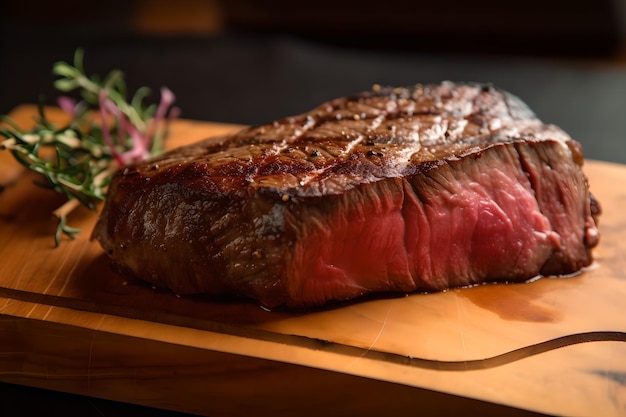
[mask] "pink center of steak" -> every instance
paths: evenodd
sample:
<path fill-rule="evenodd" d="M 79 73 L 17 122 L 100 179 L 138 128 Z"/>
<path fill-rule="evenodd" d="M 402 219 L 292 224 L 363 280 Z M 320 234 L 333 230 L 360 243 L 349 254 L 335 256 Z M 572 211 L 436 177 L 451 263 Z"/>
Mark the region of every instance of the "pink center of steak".
<path fill-rule="evenodd" d="M 531 184 L 522 168 L 515 147 L 510 147 L 500 152 L 485 152 L 483 164 L 496 165 L 499 169 L 483 172 L 480 164 L 472 163 L 469 159 L 444 167 L 416 177 L 383 181 L 363 187 L 348 198 L 338 196 L 330 216 L 315 206 L 297 214 L 317 221 L 300 222 L 296 217 L 286 219 L 295 236 L 295 246 L 287 266 L 292 298 L 314 303 L 322 299 L 351 298 L 374 291 L 391 291 L 438 290 L 492 280 L 515 281 L 536 276 L 561 240 L 538 206 Z"/>

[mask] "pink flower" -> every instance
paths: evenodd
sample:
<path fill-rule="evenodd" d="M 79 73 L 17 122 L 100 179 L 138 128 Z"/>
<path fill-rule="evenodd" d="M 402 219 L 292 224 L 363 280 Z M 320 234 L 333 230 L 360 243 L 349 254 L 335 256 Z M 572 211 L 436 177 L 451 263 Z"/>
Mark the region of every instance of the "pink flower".
<path fill-rule="evenodd" d="M 65 112 L 75 117 L 77 108 L 77 104 L 76 100 L 75 100 L 70 97 L 66 96 L 59 96 L 57 99 L 57 103 L 60 108 Z"/>
<path fill-rule="evenodd" d="M 105 143 L 110 147 L 113 157 L 120 166 L 145 159 L 149 157 L 155 134 L 157 133 L 158 125 L 165 119 L 166 124 L 169 123 L 171 117 L 176 117 L 179 113 L 178 108 L 172 108 L 169 115 L 170 117 L 166 119 L 167 114 L 175 100 L 174 94 L 165 87 L 161 89 L 161 99 L 154 117 L 145 132 L 141 132 L 131 123 L 126 115 L 109 99 L 106 90 L 101 90 L 99 96 L 100 109 L 102 120 L 102 132 Z M 127 136 L 131 138 L 133 145 L 131 149 L 120 154 L 115 147 L 111 135 L 109 125 L 109 119 L 112 117 L 117 120 L 118 128 L 118 142 L 123 144 L 124 140 Z"/>

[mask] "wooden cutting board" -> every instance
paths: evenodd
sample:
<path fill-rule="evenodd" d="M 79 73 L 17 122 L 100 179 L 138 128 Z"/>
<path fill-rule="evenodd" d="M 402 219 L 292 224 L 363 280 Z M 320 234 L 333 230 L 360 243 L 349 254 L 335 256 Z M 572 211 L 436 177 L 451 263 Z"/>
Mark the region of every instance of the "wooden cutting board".
<path fill-rule="evenodd" d="M 89 239 L 97 214 L 81 208 L 72 213 L 68 222 L 82 231 L 75 240 L 64 239 L 59 248 L 54 248 L 53 234 L 57 223 L 50 213 L 64 201 L 56 194 L 33 185 L 36 176 L 18 165 L 7 151 L 0 155 L 0 380 L 193 413 L 217 416 L 250 414 L 301 415 L 339 414 L 390 415 L 411 410 L 427 414 L 479 411 L 483 415 L 498 415 L 504 406 L 554 415 L 626 415 L 626 215 L 626 166 L 588 160 L 585 167 L 592 191 L 603 206 L 600 246 L 595 250 L 596 264 L 582 273 L 568 278 L 544 278 L 531 283 L 487 285 L 432 294 L 419 294 L 349 303 L 309 312 L 266 311 L 253 302 L 178 296 L 137 283 L 132 283 L 113 273 L 99 245 Z M 169 147 L 232 131 L 236 126 L 180 120 L 173 125 Z M 22 105 L 11 114 L 21 125 L 28 125 L 36 109 Z M 52 110 L 52 118 L 62 118 L 58 111 Z"/>

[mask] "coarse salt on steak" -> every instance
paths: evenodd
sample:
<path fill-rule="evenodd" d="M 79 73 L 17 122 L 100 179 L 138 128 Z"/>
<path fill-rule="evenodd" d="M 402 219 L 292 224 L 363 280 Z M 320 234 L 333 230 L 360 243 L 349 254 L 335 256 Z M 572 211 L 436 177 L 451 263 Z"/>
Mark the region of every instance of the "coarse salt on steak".
<path fill-rule="evenodd" d="M 518 98 L 488 85 L 445 82 L 408 88 L 382 88 L 325 103 L 308 113 L 245 129 L 230 136 L 176 149 L 145 163 L 122 170 L 114 177 L 94 235 L 121 272 L 171 290 L 177 294 L 227 294 L 251 298 L 268 307 L 308 307 L 380 292 L 432 291 L 493 281 L 525 281 L 538 276 L 571 274 L 590 264 L 598 236 L 595 219 L 600 209 L 590 193 L 581 167 L 583 159 L 580 145 L 557 127 L 542 123 Z"/>

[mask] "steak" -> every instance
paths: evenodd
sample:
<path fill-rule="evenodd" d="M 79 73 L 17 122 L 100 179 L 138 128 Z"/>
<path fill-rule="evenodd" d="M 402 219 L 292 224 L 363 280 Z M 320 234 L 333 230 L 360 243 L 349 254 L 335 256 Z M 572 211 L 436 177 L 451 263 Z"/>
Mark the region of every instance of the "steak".
<path fill-rule="evenodd" d="M 408 88 L 374 87 L 371 91 L 330 101 L 304 114 L 245 129 L 233 135 L 178 148 L 149 161 L 119 171 L 114 178 L 94 233 L 118 271 L 180 294 L 232 295 L 254 299 L 266 307 L 310 307 L 375 293 L 401 293 L 442 290 L 488 282 L 520 282 L 541 276 L 573 274 L 593 262 L 591 250 L 598 242 L 597 220 L 600 208 L 591 195 L 582 168 L 582 147 L 558 127 L 542 123 L 519 98 L 489 85 L 445 82 Z"/>

